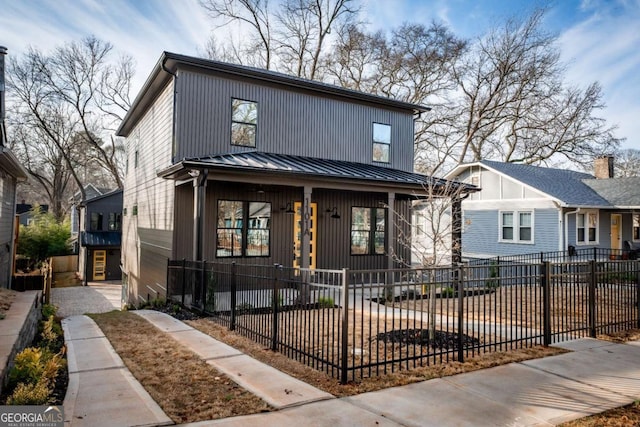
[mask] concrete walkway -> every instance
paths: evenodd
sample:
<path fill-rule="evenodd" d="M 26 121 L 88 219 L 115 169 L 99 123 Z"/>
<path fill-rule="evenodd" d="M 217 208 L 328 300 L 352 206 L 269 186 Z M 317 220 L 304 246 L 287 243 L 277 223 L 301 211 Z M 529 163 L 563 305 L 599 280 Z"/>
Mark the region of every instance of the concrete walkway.
<path fill-rule="evenodd" d="M 66 343 L 69 377 L 69 383 L 64 402 L 65 425 L 77 427 L 88 426 L 94 427 L 168 425 L 173 423 L 129 371 L 95 322 L 86 316 L 72 316 L 62 320 Z"/>
<path fill-rule="evenodd" d="M 89 282 L 88 286 L 80 286 L 60 288 L 52 288 L 51 293 L 51 304 L 56 305 L 58 309 L 57 315 L 61 317 L 65 317 L 90 313 L 101 313 L 121 309 L 122 286 L 120 281 L 110 281 L 106 282 Z"/>
<path fill-rule="evenodd" d="M 497 367 L 334 400 L 318 402 L 270 413 L 188 424 L 189 427 L 259 425 L 263 427 L 311 425 L 337 427 L 359 425 L 392 426 L 550 426 L 628 404 L 640 397 L 640 342 L 617 344 L 591 339 L 581 339 L 560 346 L 574 351 L 571 353 Z"/>

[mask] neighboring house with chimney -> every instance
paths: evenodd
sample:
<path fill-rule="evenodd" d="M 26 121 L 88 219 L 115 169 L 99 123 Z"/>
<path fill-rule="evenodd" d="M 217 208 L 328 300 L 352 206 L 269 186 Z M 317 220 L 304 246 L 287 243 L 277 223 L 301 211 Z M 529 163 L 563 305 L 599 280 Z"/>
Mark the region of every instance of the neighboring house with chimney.
<path fill-rule="evenodd" d="M 0 45 L 0 287 L 6 288 L 10 287 L 13 270 L 13 263 L 15 251 L 15 245 L 17 234 L 16 207 L 16 186 L 19 181 L 24 181 L 28 178 L 27 173 L 15 156 L 7 147 L 7 139 L 5 123 L 5 56 L 8 50 Z"/>
<path fill-rule="evenodd" d="M 446 181 L 414 173 L 414 117 L 429 110 L 425 107 L 264 70 L 164 52 L 118 130 L 118 135 L 127 138 L 128 157 L 124 191 L 123 230 L 123 281 L 128 285 L 129 301 L 134 303 L 148 295 L 165 295 L 167 258 L 249 264 L 326 269 L 382 269 L 399 267 L 398 256 L 410 260 L 410 251 L 397 243 L 398 212 L 408 219 L 412 200 L 423 197 L 427 186 L 445 196 Z"/>
<path fill-rule="evenodd" d="M 603 157 L 595 160 L 594 175 L 569 170 L 484 160 L 469 164 L 460 165 L 447 175 L 447 179 L 457 180 L 479 186 L 481 191 L 471 194 L 463 202 L 462 251 L 464 257 L 480 258 L 541 252 L 566 251 L 571 247 L 578 249 L 601 248 L 621 250 L 640 248 L 640 177 L 630 178 L 613 178 L 613 157 Z"/>

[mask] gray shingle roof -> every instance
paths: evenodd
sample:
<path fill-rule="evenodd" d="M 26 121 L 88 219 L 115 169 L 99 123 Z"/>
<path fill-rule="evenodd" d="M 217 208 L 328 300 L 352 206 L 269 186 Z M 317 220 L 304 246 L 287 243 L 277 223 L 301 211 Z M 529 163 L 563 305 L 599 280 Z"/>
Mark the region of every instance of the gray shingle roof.
<path fill-rule="evenodd" d="M 640 177 L 631 177 L 627 178 L 599 179 L 589 179 L 582 181 L 608 201 L 612 205 L 622 207 L 640 207 Z"/>
<path fill-rule="evenodd" d="M 569 206 L 582 207 L 608 207 L 612 205 L 609 201 L 597 193 L 595 189 L 586 184 L 585 181 L 596 181 L 592 175 L 571 170 L 548 168 L 530 165 L 482 160 L 480 163 L 541 191 L 563 202 Z"/>

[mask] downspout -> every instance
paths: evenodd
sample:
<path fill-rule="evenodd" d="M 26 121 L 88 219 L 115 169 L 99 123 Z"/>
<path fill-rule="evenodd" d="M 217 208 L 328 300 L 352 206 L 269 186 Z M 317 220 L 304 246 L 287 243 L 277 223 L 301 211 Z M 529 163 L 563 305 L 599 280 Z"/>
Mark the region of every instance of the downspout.
<path fill-rule="evenodd" d="M 168 69 L 165 64 L 168 58 L 166 57 L 162 60 L 161 66 L 162 70 L 174 77 L 173 78 L 173 82 L 174 92 L 172 103 L 173 101 L 172 109 L 173 109 L 172 113 L 173 117 L 172 124 L 172 136 L 171 140 L 172 144 L 172 154 L 171 152 L 172 164 L 175 160 L 177 152 L 176 133 L 177 113 L 176 109 L 177 89 L 177 81 L 178 77 L 177 74 Z"/>

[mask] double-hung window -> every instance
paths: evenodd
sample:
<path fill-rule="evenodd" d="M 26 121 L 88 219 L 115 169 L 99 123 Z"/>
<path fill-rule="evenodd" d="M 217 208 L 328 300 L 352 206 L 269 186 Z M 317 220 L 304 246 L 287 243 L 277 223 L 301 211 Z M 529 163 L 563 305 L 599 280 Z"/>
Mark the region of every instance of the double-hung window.
<path fill-rule="evenodd" d="M 385 253 L 386 228 L 386 209 L 379 208 L 352 207 L 351 214 L 351 255 L 381 255 Z"/>
<path fill-rule="evenodd" d="M 640 214 L 633 214 L 632 237 L 634 241 L 639 241 L 640 239 Z"/>
<path fill-rule="evenodd" d="M 595 212 L 576 213 L 576 239 L 578 244 L 598 244 L 598 213 L 594 211 Z"/>
<path fill-rule="evenodd" d="M 388 163 L 390 162 L 391 127 L 390 125 L 377 123 L 373 123 L 373 161 L 377 162 Z"/>
<path fill-rule="evenodd" d="M 256 102 L 237 99 L 232 99 L 232 113 L 231 136 L 231 145 L 250 147 L 256 147 L 256 138 L 258 111 Z"/>
<path fill-rule="evenodd" d="M 270 233 L 271 203 L 223 200 L 218 200 L 218 212 L 216 244 L 216 257 L 264 257 L 270 255 Z"/>
<path fill-rule="evenodd" d="M 534 239 L 533 226 L 533 211 L 500 211 L 500 234 L 499 241 L 503 242 L 524 243 L 533 243 Z"/>

